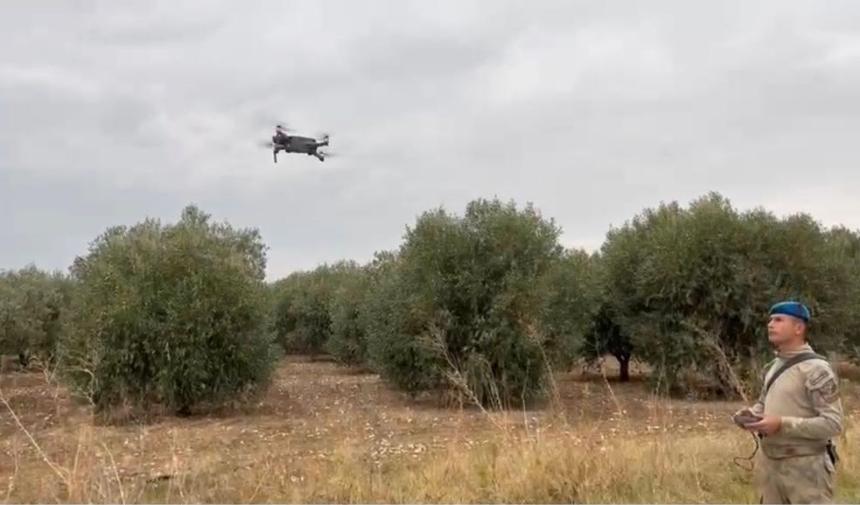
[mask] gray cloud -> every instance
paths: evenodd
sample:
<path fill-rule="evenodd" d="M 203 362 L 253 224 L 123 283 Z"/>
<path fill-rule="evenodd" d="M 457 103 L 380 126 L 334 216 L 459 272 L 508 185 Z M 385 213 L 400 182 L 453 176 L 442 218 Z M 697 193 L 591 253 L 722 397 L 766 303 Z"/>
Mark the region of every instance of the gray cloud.
<path fill-rule="evenodd" d="M 563 226 L 566 245 L 596 248 L 609 227 L 662 200 L 688 201 L 710 190 L 720 191 L 742 208 L 763 205 L 779 213 L 809 212 L 824 223 L 860 227 L 858 152 L 853 138 L 860 125 L 860 6 L 852 2 L 675 2 L 301 2 L 183 2 L 155 5 L 150 2 L 5 3 L 0 22 L 0 209 L 6 217 L 0 229 L 0 266 L 12 269 L 33 261 L 45 268 L 66 268 L 107 225 L 134 223 L 148 216 L 174 221 L 183 205 L 193 202 L 234 225 L 259 227 L 269 247 L 269 277 L 341 258 L 368 259 L 375 250 L 396 247 L 404 230 L 421 211 L 441 205 L 459 212 L 469 199 L 485 195 L 532 202 Z M 330 130 L 337 157 L 323 163 L 300 156 L 284 156 L 278 166 L 255 144 L 269 136 L 272 123 L 283 120 L 309 134 Z"/>

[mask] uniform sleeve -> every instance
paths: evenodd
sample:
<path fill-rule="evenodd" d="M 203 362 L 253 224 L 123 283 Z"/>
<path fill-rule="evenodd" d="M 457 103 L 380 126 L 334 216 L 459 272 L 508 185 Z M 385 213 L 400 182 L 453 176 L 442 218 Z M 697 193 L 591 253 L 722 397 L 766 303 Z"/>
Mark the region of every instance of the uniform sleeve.
<path fill-rule="evenodd" d="M 835 437 L 840 434 L 843 428 L 843 410 L 838 387 L 838 379 L 829 364 L 812 369 L 805 383 L 807 394 L 811 401 L 817 416 L 808 418 L 794 417 L 783 417 L 781 432 L 787 436 L 806 439 L 825 440 Z"/>

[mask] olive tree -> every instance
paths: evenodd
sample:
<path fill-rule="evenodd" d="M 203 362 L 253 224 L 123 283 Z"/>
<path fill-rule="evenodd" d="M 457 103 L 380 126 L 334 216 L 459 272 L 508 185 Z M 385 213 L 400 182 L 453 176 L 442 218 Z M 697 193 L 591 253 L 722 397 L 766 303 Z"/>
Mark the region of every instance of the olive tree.
<path fill-rule="evenodd" d="M 51 363 L 54 359 L 57 341 L 64 327 L 68 312 L 73 286 L 69 278 L 58 271 L 51 273 L 39 270 L 33 265 L 20 270 L 0 272 L 0 354 L 17 355 L 21 366 L 26 366 L 34 356 Z"/>
<path fill-rule="evenodd" d="M 277 357 L 273 343 L 264 326 L 265 312 L 265 248 L 256 229 L 237 230 L 226 223 L 217 223 L 195 206 L 188 206 L 176 224 L 168 225 L 149 219 L 131 227 L 120 226 L 109 229 L 91 244 L 87 255 L 76 259 L 71 272 L 79 284 L 76 309 L 75 331 L 61 341 L 68 378 L 79 391 L 86 392 L 100 413 L 113 406 L 126 405 L 145 408 L 157 402 L 180 414 L 189 414 L 193 408 L 236 399 L 262 389 L 267 383 Z"/>
<path fill-rule="evenodd" d="M 543 335 L 539 328 L 543 300 L 539 282 L 563 253 L 558 241 L 559 229 L 551 220 L 546 220 L 531 205 L 519 210 L 514 203 L 479 200 L 470 202 L 463 217 L 452 215 L 441 209 L 424 213 L 407 232 L 394 265 L 374 292 L 368 310 L 381 316 L 369 338 L 370 358 L 385 379 L 411 392 L 443 385 L 453 386 L 474 401 L 484 405 L 503 406 L 527 401 L 541 392 L 548 366 Z"/>
<path fill-rule="evenodd" d="M 784 299 L 795 299 L 808 303 L 815 315 L 812 336 L 815 347 L 823 351 L 837 348 L 845 326 L 840 308 L 849 292 L 843 265 L 834 261 L 822 261 L 828 254 L 826 234 L 810 216 L 796 215 L 780 219 L 761 209 L 740 213 L 721 195 L 711 194 L 695 201 L 686 209 L 673 203 L 646 210 L 624 226 L 609 233 L 602 252 L 605 263 L 608 295 L 612 311 L 624 334 L 630 336 L 639 356 L 652 365 L 657 380 L 675 391 L 689 389 L 691 376 L 703 379 L 719 394 L 732 396 L 746 381 L 752 381 L 769 349 L 765 326 L 767 309 L 773 302 Z"/>
<path fill-rule="evenodd" d="M 554 261 L 540 282 L 541 296 L 540 328 L 544 335 L 545 351 L 555 367 L 565 370 L 578 358 L 585 356 L 586 342 L 591 333 L 592 323 L 599 307 L 600 281 L 597 256 L 591 256 L 582 250 L 568 250 L 558 260 Z"/>
<path fill-rule="evenodd" d="M 343 282 L 359 269 L 355 262 L 340 262 L 332 265 L 322 265 L 312 271 L 295 272 L 277 282 L 275 288 L 275 305 L 273 319 L 274 331 L 286 352 L 308 354 L 313 357 L 326 351 L 329 340 L 332 334 L 332 322 L 331 305 L 338 290 Z"/>
<path fill-rule="evenodd" d="M 366 320 L 363 316 L 364 309 L 371 285 L 374 266 L 370 265 L 362 268 L 352 264 L 343 273 L 332 295 L 329 305 L 329 311 L 331 323 L 331 333 L 325 347 L 331 355 L 340 362 L 349 365 L 364 364 L 367 360 L 367 349 Z"/>

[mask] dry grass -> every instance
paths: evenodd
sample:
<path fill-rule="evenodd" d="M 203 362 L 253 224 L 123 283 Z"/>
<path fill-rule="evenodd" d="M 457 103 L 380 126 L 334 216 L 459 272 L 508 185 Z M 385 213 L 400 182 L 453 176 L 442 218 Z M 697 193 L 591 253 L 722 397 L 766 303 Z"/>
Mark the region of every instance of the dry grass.
<path fill-rule="evenodd" d="M 443 409 L 427 399 L 411 400 L 386 388 L 373 375 L 353 373 L 329 363 L 311 363 L 293 357 L 282 366 L 266 399 L 245 411 L 185 419 L 165 417 L 144 426 L 94 426 L 88 407 L 74 403 L 37 373 L 16 373 L 0 376 L 3 394 L 18 421 L 0 404 L 0 498 L 8 502 L 648 502 L 754 502 L 750 473 L 734 465 L 731 458 L 751 453 L 752 438 L 731 427 L 727 416 L 739 406 L 733 402 L 686 402 L 652 397 L 642 381 L 629 384 L 607 383 L 598 376 L 585 379 L 578 373 L 559 377 L 553 403 L 532 411 L 486 414 L 474 409 Z M 844 396 L 851 423 L 840 445 L 839 501 L 860 502 L 860 458 L 853 448 L 860 447 L 860 435 L 853 423 L 858 417 L 858 385 L 847 383 Z"/>
<path fill-rule="evenodd" d="M 860 366 L 847 362 L 841 362 L 837 367 L 836 372 L 839 377 L 843 379 L 847 379 L 855 382 L 860 383 Z"/>

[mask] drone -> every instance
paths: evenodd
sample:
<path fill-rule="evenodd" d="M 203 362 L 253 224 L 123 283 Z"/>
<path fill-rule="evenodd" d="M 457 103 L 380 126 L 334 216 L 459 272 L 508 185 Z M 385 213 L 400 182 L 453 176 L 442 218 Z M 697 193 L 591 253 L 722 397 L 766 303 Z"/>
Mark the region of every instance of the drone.
<path fill-rule="evenodd" d="M 314 156 L 322 162 L 330 154 L 319 150 L 320 147 L 329 146 L 329 134 L 322 134 L 322 141 L 309 137 L 288 134 L 287 132 L 292 131 L 279 124 L 278 124 L 272 137 L 271 142 L 265 142 L 263 146 L 272 148 L 274 161 L 276 164 L 278 152 L 283 151 L 287 153 L 303 153 L 310 156 Z"/>

